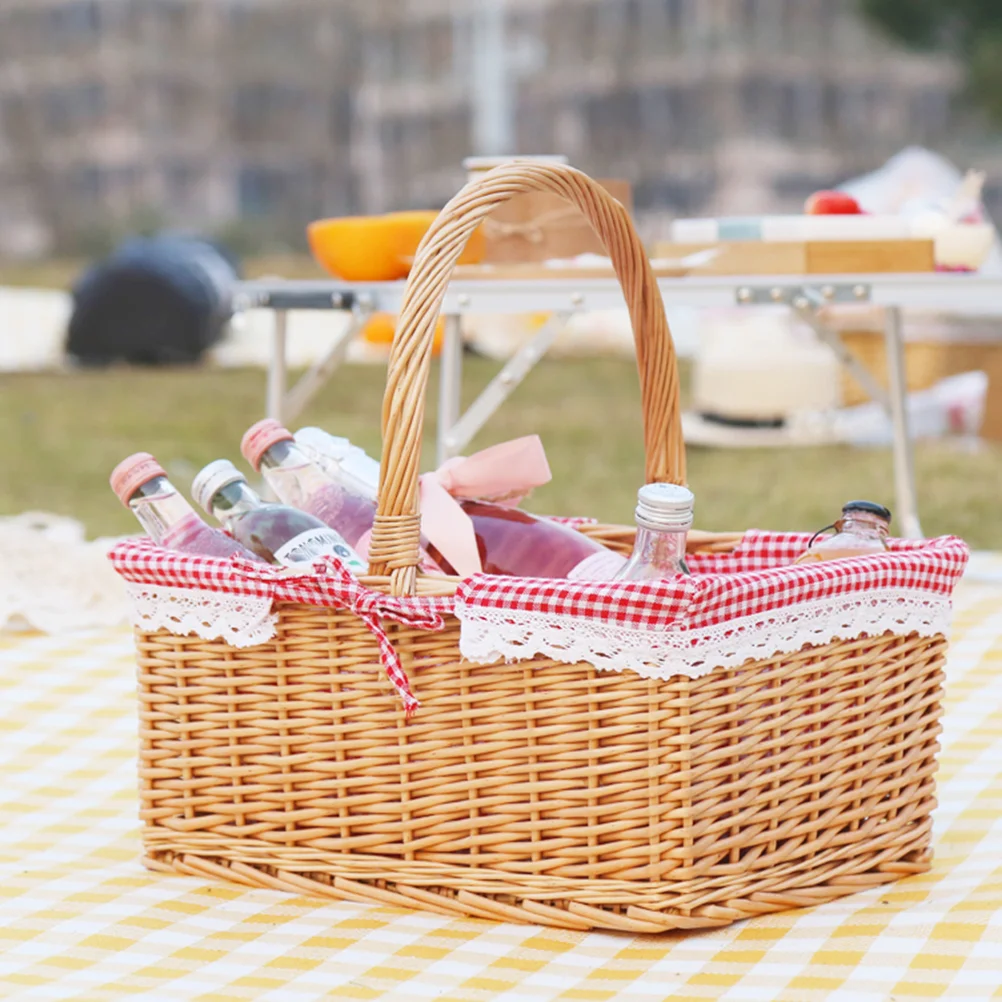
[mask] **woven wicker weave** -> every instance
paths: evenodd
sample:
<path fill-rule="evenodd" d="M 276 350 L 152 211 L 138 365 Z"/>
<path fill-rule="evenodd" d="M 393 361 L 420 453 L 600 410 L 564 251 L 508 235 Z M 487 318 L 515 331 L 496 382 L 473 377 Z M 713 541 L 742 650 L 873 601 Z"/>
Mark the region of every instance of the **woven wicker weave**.
<path fill-rule="evenodd" d="M 306 893 L 479 917 L 570 927 L 648 932 L 716 926 L 761 913 L 817 903 L 927 869 L 945 639 L 889 635 L 833 643 L 704 675 L 660 681 L 545 660 L 478 666 L 460 661 L 456 620 L 436 634 L 394 626 L 390 632 L 423 706 L 407 723 L 369 630 L 350 612 L 282 605 L 275 639 L 250 650 L 167 633 L 138 634 L 141 808 L 149 867 Z M 584 211 L 610 250 L 637 330 L 649 479 L 684 480 L 675 360 L 659 293 L 624 209 L 581 173 L 562 166 L 518 164 L 495 169 L 447 205 L 418 252 L 392 353 L 383 417 L 384 445 L 380 511 L 370 551 L 379 585 L 401 595 L 415 590 L 418 547 L 417 494 L 418 450 L 433 328 L 449 275 L 468 234 L 492 208 L 522 190 L 555 190 Z M 630 546 L 630 529 L 597 525 L 586 530 L 620 549 Z M 730 536 L 697 540 L 717 551 L 734 544 Z"/>

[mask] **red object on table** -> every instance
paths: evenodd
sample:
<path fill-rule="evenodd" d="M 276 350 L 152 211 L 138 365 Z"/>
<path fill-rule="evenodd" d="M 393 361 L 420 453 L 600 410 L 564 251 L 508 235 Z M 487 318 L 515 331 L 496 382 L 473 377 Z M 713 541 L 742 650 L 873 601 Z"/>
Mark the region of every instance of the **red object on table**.
<path fill-rule="evenodd" d="M 850 214 L 848 215 L 862 214 L 862 210 L 858 202 L 851 196 L 843 192 L 835 191 L 820 191 L 813 194 L 808 198 L 805 204 L 805 213 L 809 215 Z"/>

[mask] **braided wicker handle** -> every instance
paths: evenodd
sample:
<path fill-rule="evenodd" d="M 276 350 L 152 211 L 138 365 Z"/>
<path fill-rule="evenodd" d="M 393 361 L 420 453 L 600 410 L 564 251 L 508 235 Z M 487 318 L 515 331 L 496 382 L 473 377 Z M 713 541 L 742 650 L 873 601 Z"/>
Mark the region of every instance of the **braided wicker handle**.
<path fill-rule="evenodd" d="M 443 209 L 421 242 L 410 274 L 391 350 L 382 414 L 383 449 L 379 490 L 379 505 L 369 550 L 370 574 L 391 576 L 392 594 L 414 594 L 419 555 L 418 474 L 426 389 L 432 355 L 434 330 L 450 277 L 469 236 L 489 213 L 519 193 L 544 190 L 561 196 L 585 214 L 609 253 L 628 307 L 636 344 L 643 413 L 647 481 L 685 482 L 685 457 L 680 418 L 677 362 L 661 296 L 648 257 L 624 207 L 588 176 L 569 166 L 516 161 L 496 168 L 462 189 Z"/>

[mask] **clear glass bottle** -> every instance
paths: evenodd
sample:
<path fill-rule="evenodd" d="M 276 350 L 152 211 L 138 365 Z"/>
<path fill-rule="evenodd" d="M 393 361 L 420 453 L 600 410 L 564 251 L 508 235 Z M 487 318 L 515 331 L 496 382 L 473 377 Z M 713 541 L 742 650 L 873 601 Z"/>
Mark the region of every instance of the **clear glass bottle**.
<path fill-rule="evenodd" d="M 624 557 L 568 526 L 513 507 L 480 500 L 456 498 L 472 522 L 484 573 L 515 576 L 605 580 L 612 578 L 624 564 Z M 319 457 L 316 461 L 345 487 L 363 492 L 374 499 L 378 485 L 379 464 L 345 439 L 339 439 L 319 429 L 305 428 L 296 433 L 296 443 L 301 443 L 305 451 Z M 422 538 L 422 544 L 433 562 L 448 574 L 457 573 L 451 564 L 428 540 Z"/>
<path fill-rule="evenodd" d="M 221 522 L 237 540 L 269 562 L 284 564 L 307 562 L 324 555 L 336 556 L 355 574 L 365 573 L 367 566 L 341 535 L 310 514 L 284 504 L 266 503 L 251 489 L 242 473 L 227 460 L 218 460 L 209 464 L 195 476 L 191 491 L 197 503 Z"/>
<path fill-rule="evenodd" d="M 693 523 L 694 495 L 684 486 L 664 483 L 652 483 L 643 486 L 638 492 L 638 502 L 635 512 L 637 531 L 633 553 L 615 580 L 642 581 L 676 577 L 690 573 L 685 561 L 687 534 Z"/>
<path fill-rule="evenodd" d="M 257 561 L 262 559 L 226 533 L 207 524 L 168 479 L 164 470 L 151 454 L 139 452 L 130 456 L 117 465 L 110 477 L 111 487 L 123 504 L 129 507 L 148 534 L 157 544 L 172 550 L 222 558 L 235 558 Z"/>
<path fill-rule="evenodd" d="M 263 419 L 248 429 L 241 442 L 241 452 L 254 469 L 261 472 L 269 486 L 283 503 L 309 513 L 342 535 L 352 548 L 372 529 L 376 508 L 375 500 L 343 485 L 310 458 L 294 439 L 292 434 L 274 419 Z"/>
<path fill-rule="evenodd" d="M 357 475 L 349 464 L 332 461 L 319 463 L 295 440 L 293 435 L 274 419 L 263 419 L 245 432 L 241 445 L 242 454 L 255 469 L 260 471 L 271 488 L 282 502 L 309 513 L 342 535 L 350 546 L 362 554 L 367 554 L 377 506 L 375 501 L 379 468 L 362 450 L 341 439 L 349 447 L 341 452 L 354 460 L 357 467 L 363 468 L 363 460 L 375 467 L 375 481 L 370 490 L 366 478 L 372 476 L 369 470 L 364 477 Z M 422 568 L 426 573 L 441 574 L 443 568 L 422 550 Z"/>
<path fill-rule="evenodd" d="M 860 500 L 846 503 L 842 509 L 842 517 L 833 524 L 821 530 L 813 536 L 806 551 L 797 558 L 796 565 L 884 552 L 888 549 L 887 542 L 891 513 L 886 507 L 870 501 Z M 833 528 L 835 533 L 829 537 L 822 534 Z"/>

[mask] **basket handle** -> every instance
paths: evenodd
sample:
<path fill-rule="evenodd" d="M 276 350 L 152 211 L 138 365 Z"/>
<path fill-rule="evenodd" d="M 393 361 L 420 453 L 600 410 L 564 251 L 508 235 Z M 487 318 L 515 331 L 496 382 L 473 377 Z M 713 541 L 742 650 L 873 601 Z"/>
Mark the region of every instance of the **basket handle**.
<path fill-rule="evenodd" d="M 650 262 L 625 208 L 594 180 L 570 166 L 516 161 L 493 169 L 458 192 L 438 215 L 419 246 L 407 285 L 390 354 L 382 414 L 383 445 L 378 508 L 369 550 L 370 574 L 391 576 L 391 592 L 396 595 L 414 594 L 419 553 L 418 473 L 428 375 L 430 369 L 434 331 L 451 274 L 470 235 L 489 213 L 519 193 L 544 190 L 561 196 L 585 214 L 609 254 L 626 299 L 635 339 L 642 400 L 647 481 L 685 482 L 685 456 L 679 414 L 679 387 L 677 361 L 660 293 Z"/>

